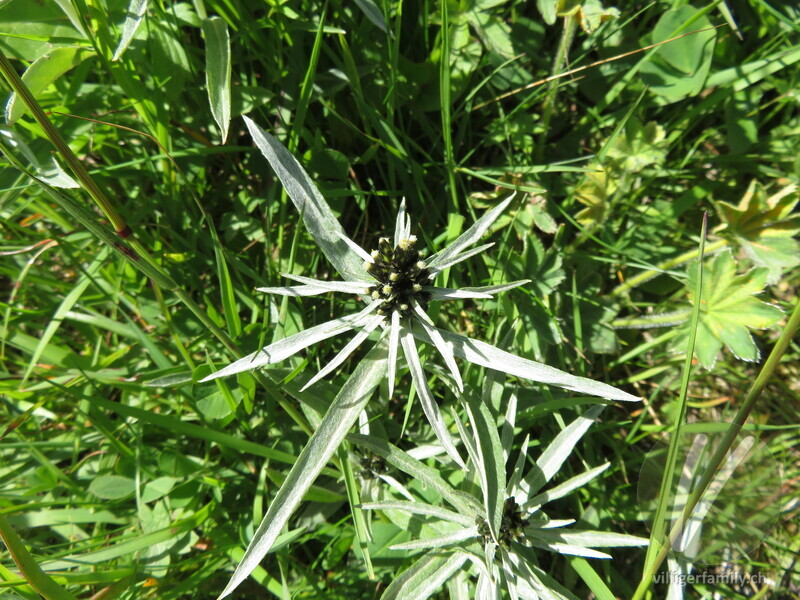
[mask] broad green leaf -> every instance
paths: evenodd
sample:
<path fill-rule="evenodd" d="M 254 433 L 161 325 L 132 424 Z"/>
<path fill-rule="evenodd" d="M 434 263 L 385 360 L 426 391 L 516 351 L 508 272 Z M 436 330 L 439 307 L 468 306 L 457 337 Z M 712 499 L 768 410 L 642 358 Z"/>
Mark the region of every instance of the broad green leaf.
<path fill-rule="evenodd" d="M 600 223 L 604 221 L 610 208 L 610 199 L 616 191 L 617 187 L 614 178 L 605 169 L 587 174 L 583 181 L 575 190 L 574 195 L 577 200 L 587 207 L 580 210 L 575 216 L 578 222 L 586 226 Z"/>
<path fill-rule="evenodd" d="M 86 59 L 94 55 L 93 51 L 84 48 L 72 47 L 57 48 L 35 60 L 22 75 L 22 79 L 33 96 L 37 96 L 51 84 L 63 75 Z M 16 94 L 12 94 L 5 110 L 5 119 L 8 124 L 12 124 L 26 112 L 26 106 Z"/>
<path fill-rule="evenodd" d="M 387 353 L 384 345 L 380 344 L 374 347 L 359 364 L 337 395 L 323 419 L 292 467 L 268 509 L 235 571 L 219 598 L 227 597 L 245 580 L 272 548 L 278 536 L 307 491 L 347 434 L 377 387 L 387 372 Z"/>
<path fill-rule="evenodd" d="M 148 7 L 148 0 L 131 0 L 127 12 L 125 20 L 123 24 L 122 33 L 117 47 L 111 61 L 117 61 L 122 55 L 129 45 L 141 23 Z"/>
<path fill-rule="evenodd" d="M 542 17 L 546 24 L 553 25 L 556 21 L 557 15 L 557 11 L 559 4 L 559 0 L 536 0 L 537 7 L 542 16 Z"/>
<path fill-rule="evenodd" d="M 654 122 L 649 122 L 643 126 L 639 120 L 633 117 L 628 119 L 621 134 L 615 137 L 606 153 L 606 157 L 613 167 L 629 173 L 638 173 L 651 164 L 660 165 L 664 160 L 666 156 L 668 145 L 663 127 Z"/>
<path fill-rule="evenodd" d="M 756 361 L 761 356 L 748 329 L 762 329 L 772 326 L 781 319 L 783 312 L 777 307 L 766 303 L 753 297 L 765 289 L 768 272 L 766 268 L 755 268 L 741 275 L 736 274 L 736 263 L 730 251 L 724 251 L 711 258 L 704 270 L 700 300 L 700 319 L 696 344 L 698 359 L 707 369 L 712 367 L 723 344 L 739 358 L 748 361 Z M 689 265 L 689 290 L 691 303 L 697 295 L 696 268 Z M 675 344 L 680 347 L 682 335 Z"/>
<path fill-rule="evenodd" d="M 212 113 L 221 133 L 221 141 L 224 145 L 227 138 L 231 115 L 231 62 L 229 33 L 225 21 L 217 16 L 203 20 L 202 27 L 205 39 L 206 75 L 206 86 Z"/>
<path fill-rule="evenodd" d="M 724 224 L 715 231 L 720 235 L 731 238 L 738 243 L 754 262 L 769 269 L 768 283 L 772 284 L 777 283 L 783 270 L 800 265 L 800 243 L 794 238 L 800 231 L 800 216 L 795 210 L 800 197 L 794 184 L 787 186 L 769 197 L 761 184 L 753 180 L 737 206 L 723 201 L 717 202 L 716 207 Z"/>
<path fill-rule="evenodd" d="M 429 553 L 418 560 L 408 569 L 400 574 L 389 586 L 383 594 L 380 600 L 425 600 L 433 595 L 449 579 L 458 571 L 467 560 L 465 554 L 441 554 Z"/>
<path fill-rule="evenodd" d="M 689 96 L 697 95 L 704 87 L 711 63 L 717 33 L 713 29 L 697 33 L 692 32 L 711 28 L 711 24 L 705 16 L 700 16 L 698 9 L 686 5 L 666 11 L 657 23 L 652 36 L 652 43 L 669 42 L 660 46 L 652 58 L 643 64 L 641 70 L 642 81 L 649 86 L 650 91 L 660 96 L 667 102 L 675 102 Z M 692 33 L 674 40 L 676 36 Z"/>
<path fill-rule="evenodd" d="M 171 491 L 177 481 L 176 477 L 162 476 L 150 482 L 145 485 L 141 495 L 141 502 L 145 503 L 154 501 L 160 499 Z"/>
<path fill-rule="evenodd" d="M 100 498 L 108 500 L 118 500 L 133 495 L 135 488 L 135 483 L 133 479 L 126 477 L 115 475 L 99 476 L 91 482 L 89 486 L 89 491 Z"/>
<path fill-rule="evenodd" d="M 356 252 L 352 251 L 342 238 L 347 236 L 325 200 L 300 164 L 279 141 L 245 116 L 245 122 L 254 141 L 277 174 L 284 188 L 298 211 L 302 215 L 306 228 L 324 254 L 346 281 L 364 280 L 363 262 Z"/>

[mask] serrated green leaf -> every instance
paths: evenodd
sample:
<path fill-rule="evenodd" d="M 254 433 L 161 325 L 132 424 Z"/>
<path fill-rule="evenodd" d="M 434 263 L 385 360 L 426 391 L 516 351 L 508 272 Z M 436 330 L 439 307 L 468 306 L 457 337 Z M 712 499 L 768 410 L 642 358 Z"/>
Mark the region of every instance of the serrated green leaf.
<path fill-rule="evenodd" d="M 754 297 L 765 289 L 768 269 L 755 268 L 741 275 L 736 274 L 736 263 L 730 251 L 724 251 L 713 257 L 704 269 L 701 294 L 700 318 L 696 342 L 696 353 L 701 364 L 708 368 L 712 367 L 723 344 L 738 358 L 750 361 L 759 360 L 759 351 L 748 329 L 765 329 L 778 322 L 783 314 L 781 310 Z M 690 302 L 697 296 L 696 268 L 689 265 L 689 278 Z M 683 334 L 675 343 L 680 347 Z"/>
<path fill-rule="evenodd" d="M 794 237 L 800 230 L 800 216 L 794 210 L 800 200 L 795 184 L 785 187 L 769 197 L 763 186 L 753 180 L 737 206 L 720 200 L 715 205 L 724 224 L 715 231 L 720 235 L 727 236 L 737 242 L 754 262 L 769 269 L 767 282 L 771 284 L 777 283 L 783 270 L 797 266 L 800 262 L 800 244 Z"/>

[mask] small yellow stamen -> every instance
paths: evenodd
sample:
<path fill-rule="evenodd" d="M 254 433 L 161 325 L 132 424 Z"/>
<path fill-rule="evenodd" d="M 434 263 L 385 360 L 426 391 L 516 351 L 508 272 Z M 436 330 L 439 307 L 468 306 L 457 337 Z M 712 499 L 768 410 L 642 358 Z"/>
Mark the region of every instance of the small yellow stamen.
<path fill-rule="evenodd" d="M 399 279 L 399 275 L 395 272 L 392 272 L 389 276 L 389 280 L 393 282 L 395 282 Z"/>
<path fill-rule="evenodd" d="M 392 286 L 390 285 L 384 285 L 382 289 L 383 294 L 387 296 L 391 294 L 392 292 Z"/>

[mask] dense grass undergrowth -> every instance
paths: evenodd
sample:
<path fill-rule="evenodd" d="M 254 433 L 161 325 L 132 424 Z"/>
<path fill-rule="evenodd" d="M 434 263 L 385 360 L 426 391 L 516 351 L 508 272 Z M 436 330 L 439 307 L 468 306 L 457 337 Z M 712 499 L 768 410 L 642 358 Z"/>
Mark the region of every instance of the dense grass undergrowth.
<path fill-rule="evenodd" d="M 0 598 L 217 598 L 241 563 L 250 565 L 231 598 L 664 598 L 796 598 L 800 592 L 797 527 L 799 396 L 796 297 L 800 260 L 797 180 L 800 176 L 800 11 L 791 1 L 620 3 L 616 8 L 593 1 L 325 2 L 233 0 L 0 0 L 1 86 L 9 98 L 0 132 L 0 282 L 0 530 L 8 551 L 0 555 Z M 375 319 L 332 373 L 303 389 L 356 335 L 355 331 L 320 341 L 259 369 L 201 383 L 204 378 L 252 351 L 365 309 L 362 295 L 403 306 L 403 322 Z M 726 448 L 698 547 L 659 553 L 673 518 L 710 464 L 692 450 Z M 331 293 L 353 262 L 352 246 L 383 251 L 379 286 L 353 294 Z M 392 247 L 404 240 L 403 252 L 423 251 L 402 296 L 388 290 Z M 469 244 L 494 246 L 451 266 L 444 259 L 476 222 L 481 229 Z M 317 296 L 281 295 L 275 288 L 299 285 L 281 274 L 325 281 Z M 437 286 L 472 297 L 453 300 L 413 294 L 430 272 Z M 265 516 L 273 528 L 266 557 L 247 549 Z M 315 185 L 330 217 L 298 203 Z"/>

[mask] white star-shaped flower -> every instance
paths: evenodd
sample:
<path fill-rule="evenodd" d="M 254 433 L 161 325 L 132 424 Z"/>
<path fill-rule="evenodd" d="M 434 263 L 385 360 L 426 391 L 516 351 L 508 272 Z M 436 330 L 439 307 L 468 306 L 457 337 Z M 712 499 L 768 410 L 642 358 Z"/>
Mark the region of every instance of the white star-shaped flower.
<path fill-rule="evenodd" d="M 268 293 L 299 296 L 335 291 L 359 295 L 366 304 L 360 312 L 323 323 L 274 343 L 217 371 L 202 381 L 209 380 L 280 362 L 308 347 L 336 335 L 356 330 L 352 340 L 309 384 L 337 368 L 375 329 L 382 328 L 381 340 L 358 365 L 334 399 L 275 496 L 220 598 L 226 597 L 253 571 L 273 544 L 307 490 L 356 421 L 384 374 L 388 372 L 390 389 L 394 385 L 398 352 L 402 348 L 424 411 L 444 449 L 460 467 L 466 468 L 427 385 L 416 345 L 416 339 L 436 346 L 452 376 L 457 394 L 464 389 L 455 357 L 521 378 L 565 388 L 581 394 L 631 402 L 639 399 L 607 384 L 580 377 L 514 355 L 486 343 L 436 327 L 424 310 L 429 302 L 458 298 L 490 298 L 493 294 L 521 285 L 524 281 L 495 286 L 453 289 L 432 286 L 436 274 L 487 249 L 491 243 L 473 248 L 511 200 L 507 200 L 489 211 L 450 245 L 429 258 L 420 257 L 402 202 L 396 222 L 394 242 L 382 239 L 374 253 L 368 253 L 347 236 L 319 191 L 292 154 L 278 141 L 245 116 L 251 136 L 279 178 L 319 248 L 342 277 L 342 281 L 328 281 L 285 275 L 301 285 L 279 288 L 263 288 Z"/>
<path fill-rule="evenodd" d="M 414 338 L 434 344 L 461 392 L 463 384 L 456 361 L 456 356 L 479 365 L 520 377 L 610 399 L 639 400 L 633 396 L 606 384 L 575 376 L 546 365 L 518 357 L 493 346 L 437 327 L 424 310 L 430 302 L 454 299 L 491 299 L 492 295 L 530 282 L 523 280 L 500 285 L 454 289 L 433 287 L 434 280 L 439 273 L 488 249 L 493 243 L 474 246 L 512 200 L 512 196 L 488 211 L 450 245 L 427 259 L 418 249 L 403 199 L 397 215 L 393 240 L 381 237 L 377 248 L 369 253 L 346 235 L 325 201 L 315 188 L 298 190 L 306 199 L 297 206 L 311 235 L 342 276 L 343 281 L 324 281 L 286 273 L 282 276 L 301 284 L 287 287 L 258 288 L 262 292 L 287 296 L 311 296 L 334 291 L 360 296 L 366 304 L 362 311 L 317 325 L 267 346 L 228 365 L 205 378 L 202 382 L 281 362 L 301 351 L 324 340 L 353 330 L 357 332 L 339 353 L 307 383 L 308 387 L 340 366 L 371 333 L 381 327 L 389 345 L 388 378 L 390 396 L 395 384 L 398 352 L 402 349 L 425 414 L 437 437 L 450 457 L 463 468 L 464 464 L 428 387 Z M 258 135 L 264 131 L 253 129 L 248 123 L 255 140 L 265 155 L 276 150 Z M 296 205 L 299 201 L 279 169 L 280 161 L 271 161 Z"/>
<path fill-rule="evenodd" d="M 609 467 L 608 463 L 576 475 L 549 489 L 544 488 L 558 472 L 578 442 L 604 407 L 594 406 L 563 429 L 541 454 L 533 467 L 525 472 L 529 435 L 524 439 L 519 457 L 510 470 L 506 464 L 513 436 L 517 397 L 511 397 L 500 435 L 491 432 L 496 420 L 474 395 L 466 405 L 472 429 L 461 428 L 461 436 L 468 450 L 469 460 L 469 475 L 481 492 L 481 498 L 453 490 L 436 490 L 452 505 L 452 509 L 415 501 L 383 501 L 363 503 L 362 508 L 369 510 L 397 511 L 424 516 L 426 525 L 419 539 L 394 545 L 389 549 L 407 551 L 429 550 L 459 565 L 452 572 L 469 562 L 478 576 L 475 597 L 481 600 L 499 599 L 503 588 L 513 600 L 568 600 L 575 598 L 538 566 L 537 550 L 588 558 L 612 558 L 596 548 L 647 546 L 648 539 L 612 532 L 571 529 L 576 519 L 552 519 L 543 511 L 544 506 L 571 493 L 590 482 Z M 410 578 L 400 576 L 386 592 L 397 597 Z M 404 464 L 412 476 L 416 476 L 414 462 L 406 460 Z M 506 482 L 506 470 L 512 475 Z M 439 587 L 445 580 L 438 580 Z"/>

